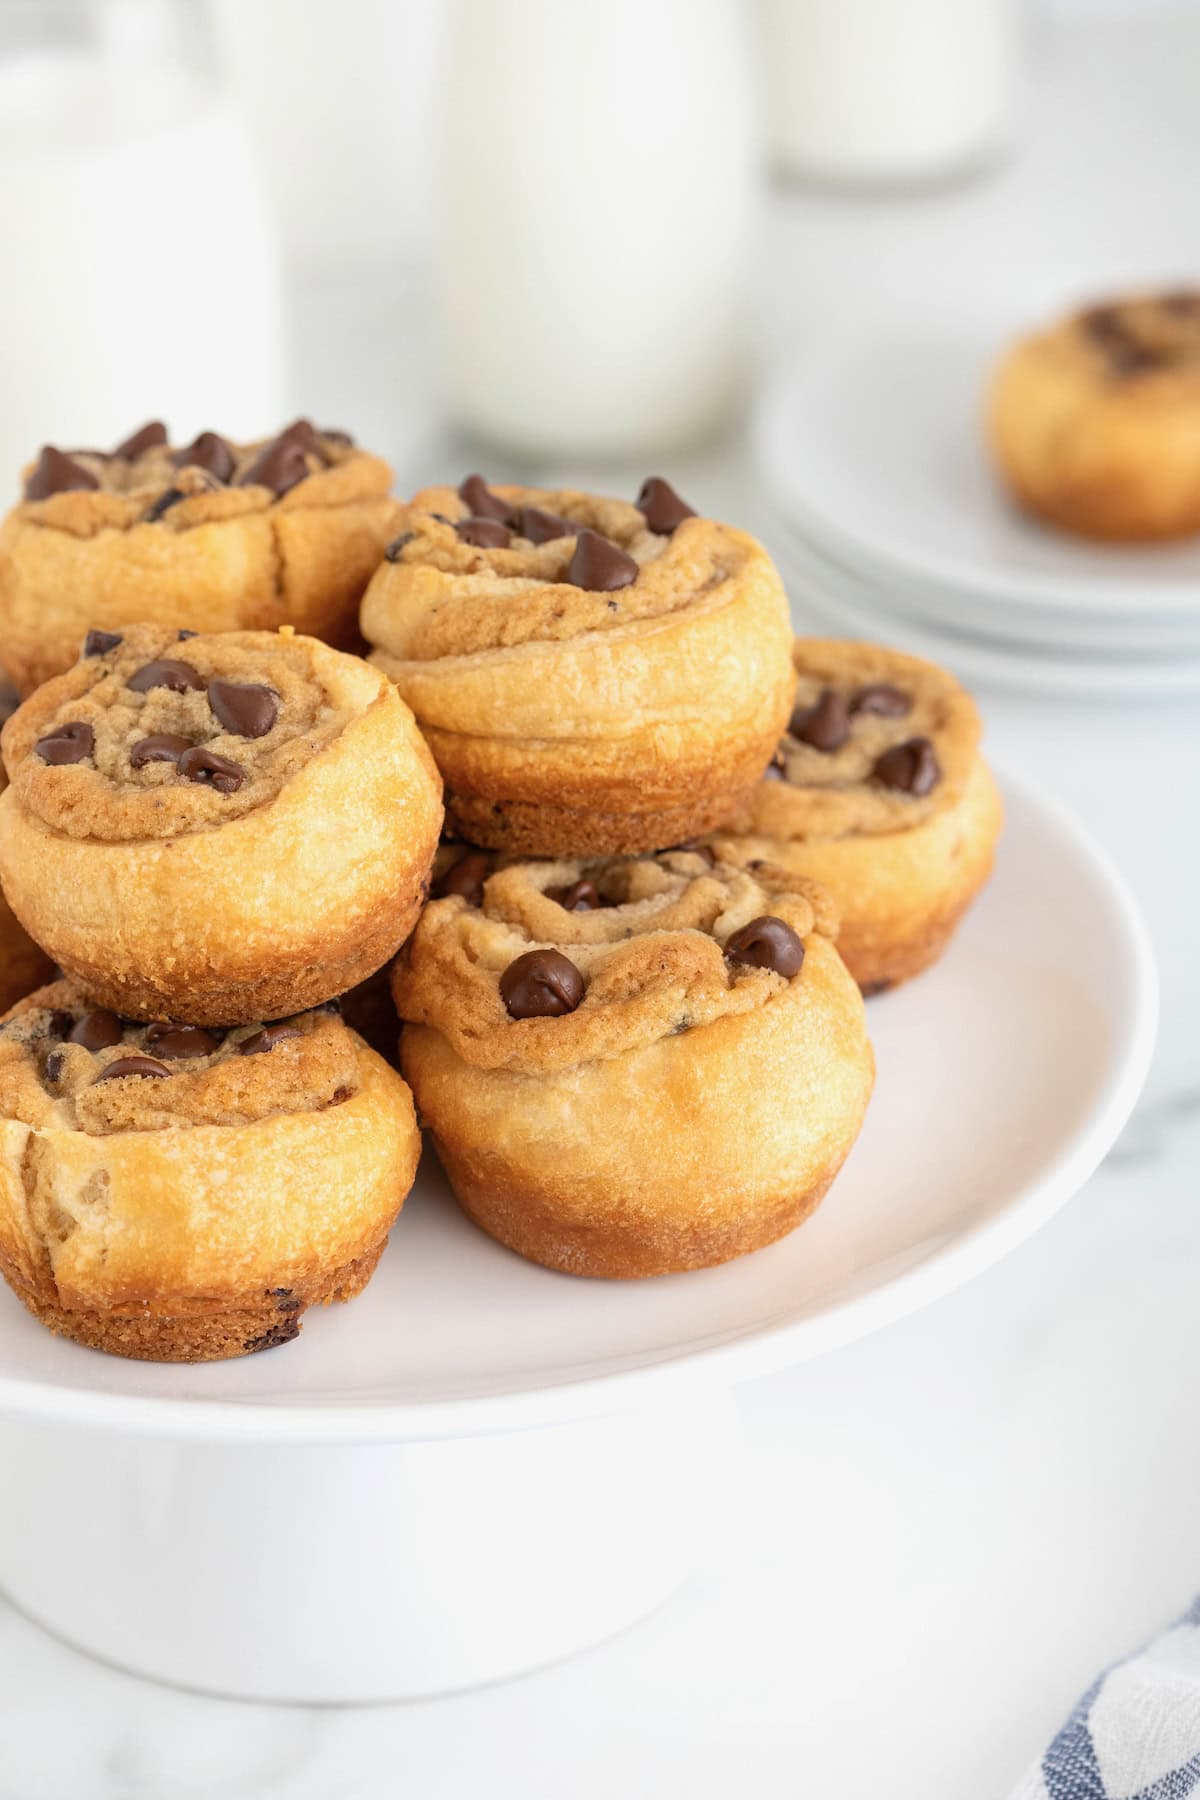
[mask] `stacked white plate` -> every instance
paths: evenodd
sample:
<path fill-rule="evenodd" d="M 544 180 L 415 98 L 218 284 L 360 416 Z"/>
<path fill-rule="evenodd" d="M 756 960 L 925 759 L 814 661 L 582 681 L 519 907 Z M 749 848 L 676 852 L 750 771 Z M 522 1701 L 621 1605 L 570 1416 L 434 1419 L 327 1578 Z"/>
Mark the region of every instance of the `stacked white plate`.
<path fill-rule="evenodd" d="M 990 462 L 981 419 L 988 369 L 1018 327 L 993 320 L 894 317 L 865 324 L 816 345 L 768 387 L 755 421 L 755 449 L 774 511 L 763 529 L 800 608 L 816 627 L 840 634 L 881 639 L 946 663 L 969 682 L 1018 690 L 1128 699 L 1200 692 L 1200 541 L 1159 547 L 1093 545 L 1044 528 L 1019 513 L 1007 498 Z"/>

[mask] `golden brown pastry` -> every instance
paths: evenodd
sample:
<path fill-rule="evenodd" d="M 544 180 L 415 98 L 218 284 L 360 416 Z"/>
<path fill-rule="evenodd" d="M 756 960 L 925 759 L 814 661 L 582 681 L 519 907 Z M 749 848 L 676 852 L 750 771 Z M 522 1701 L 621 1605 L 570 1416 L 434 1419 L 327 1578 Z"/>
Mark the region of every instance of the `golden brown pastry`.
<path fill-rule="evenodd" d="M 718 865 L 704 852 L 675 851 L 645 858 L 516 863 L 486 877 L 480 906 L 458 893 L 430 903 L 394 972 L 403 1068 L 455 1193 L 467 1213 L 498 1241 L 539 1263 L 572 1273 L 620 1278 L 653 1275 L 720 1263 L 770 1243 L 798 1225 L 820 1201 L 858 1134 L 874 1078 L 861 998 L 834 947 L 826 896 L 791 876 Z"/>
<path fill-rule="evenodd" d="M 719 855 L 751 867 L 763 860 L 823 885 L 839 914 L 838 948 L 852 974 L 867 993 L 880 991 L 919 973 L 940 956 L 964 912 L 990 872 L 1003 814 L 998 792 L 978 749 L 981 729 L 974 702 L 947 671 L 920 659 L 872 644 L 801 638 L 795 644 L 796 691 L 793 712 L 776 757 L 738 821 L 738 835 L 720 834 L 711 840 Z"/>
<path fill-rule="evenodd" d="M 226 1032 L 163 1022 L 134 1027 L 107 1011 L 92 1009 L 70 982 L 58 981 L 19 1002 L 0 1025 L 0 1272 L 29 1310 L 51 1329 L 91 1347 L 134 1359 L 191 1362 L 239 1356 L 293 1340 L 308 1305 L 356 1295 L 372 1273 L 415 1174 L 420 1144 L 411 1097 L 403 1081 L 327 1008 L 270 1025 L 242 1026 Z"/>
<path fill-rule="evenodd" d="M 318 430 L 300 419 L 275 438 L 239 446 L 205 431 L 189 447 L 172 449 L 159 423 L 144 426 L 114 452 L 44 450 L 25 473 L 24 498 L 0 525 L 0 656 L 22 694 L 70 666 L 91 628 L 118 631 L 139 620 L 205 632 L 290 625 L 344 648 L 357 646 L 357 604 L 394 528 L 396 502 L 388 497 L 392 472 L 380 458 L 358 450 L 344 433 Z"/>
<path fill-rule="evenodd" d="M 451 828 L 474 844 L 526 854 L 585 854 L 661 847 L 722 823 L 764 766 L 786 716 L 790 691 L 788 610 L 778 575 L 761 545 L 728 526 L 696 517 L 663 480 L 649 479 L 635 505 L 573 491 L 505 487 L 493 491 L 476 475 L 458 489 L 435 488 L 416 495 L 364 599 L 361 625 L 375 656 L 413 709 L 446 781 Z"/>
<path fill-rule="evenodd" d="M 291 1013 L 339 994 L 384 965 L 410 931 L 424 899 L 442 816 L 438 775 L 408 709 L 384 677 L 360 660 L 288 632 L 188 636 L 143 624 L 87 644 L 81 662 L 26 701 L 3 730 L 3 753 L 12 785 L 0 797 L 0 878 L 12 909 L 28 931 L 93 1000 L 133 1018 L 226 1024 Z"/>
<path fill-rule="evenodd" d="M 1089 538 L 1121 540 L 1169 539 L 1200 531 L 1200 288 L 1128 297 L 1086 308 L 1018 342 L 1000 363 L 989 398 L 989 431 L 1000 472 L 1020 504 L 1049 523 Z"/>

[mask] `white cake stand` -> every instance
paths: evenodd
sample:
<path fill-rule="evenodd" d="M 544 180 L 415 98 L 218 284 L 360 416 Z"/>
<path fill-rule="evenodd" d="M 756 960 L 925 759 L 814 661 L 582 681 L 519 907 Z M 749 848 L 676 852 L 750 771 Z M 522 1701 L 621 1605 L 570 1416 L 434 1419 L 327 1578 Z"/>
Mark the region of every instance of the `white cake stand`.
<path fill-rule="evenodd" d="M 591 1644 L 654 1608 L 694 1569 L 719 1521 L 724 1477 L 737 1458 L 729 1390 L 736 1381 L 825 1352 L 934 1300 L 1001 1257 L 1048 1219 L 1092 1172 L 1125 1121 L 1145 1077 L 1155 1029 L 1155 977 L 1144 928 L 1117 875 L 1070 820 L 1007 782 L 1008 827 L 995 877 L 943 964 L 916 983 L 870 1004 L 879 1085 L 863 1137 L 819 1214 L 784 1243 L 718 1270 L 631 1284 L 590 1283 L 540 1270 L 505 1252 L 466 1222 L 427 1163 L 374 1283 L 354 1305 L 311 1315 L 298 1342 L 244 1361 L 188 1368 L 119 1362 L 52 1338 L 5 1293 L 0 1296 L 0 1583 L 17 1605 L 74 1644 L 133 1671 L 225 1695 L 297 1701 L 360 1701 L 426 1695 L 509 1676 Z"/>

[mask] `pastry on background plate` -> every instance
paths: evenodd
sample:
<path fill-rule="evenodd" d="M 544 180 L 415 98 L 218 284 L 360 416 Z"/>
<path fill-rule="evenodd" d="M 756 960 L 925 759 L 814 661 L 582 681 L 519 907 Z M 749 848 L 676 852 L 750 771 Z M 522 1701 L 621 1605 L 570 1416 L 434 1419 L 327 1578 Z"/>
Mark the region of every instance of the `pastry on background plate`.
<path fill-rule="evenodd" d="M 994 376 L 988 406 L 990 439 L 1001 474 L 1020 504 L 1047 522 L 1089 538 L 1120 540 L 1171 539 L 1200 531 L 1200 288 L 1133 295 L 1086 307 L 1013 345 Z"/>
<path fill-rule="evenodd" d="M 940 956 L 963 914 L 990 872 L 1003 814 L 999 794 L 979 751 L 981 724 L 973 700 L 946 670 L 915 657 L 868 643 L 800 638 L 794 645 L 796 687 L 791 718 L 774 760 L 739 818 L 737 834 L 718 834 L 711 840 L 718 855 L 746 866 L 767 862 L 823 885 L 839 914 L 838 949 L 863 991 L 876 992 L 916 975 Z"/>
<path fill-rule="evenodd" d="M 833 945 L 833 921 L 822 892 L 788 875 L 716 865 L 708 853 L 680 850 L 643 858 L 514 863 L 487 877 L 478 902 L 460 893 L 430 903 L 394 972 L 403 1070 L 461 1206 L 491 1236 L 529 1259 L 568 1273 L 620 1278 L 656 1275 L 721 1263 L 770 1243 L 799 1225 L 821 1200 L 859 1133 L 875 1071 L 860 995 Z"/>
<path fill-rule="evenodd" d="M 121 635 L 93 633 L 78 664 L 37 691 L 11 718 L 1 740 L 11 785 L 0 797 L 0 877 L 11 908 L 28 931 L 94 1001 L 132 1018 L 223 1024 L 281 1016 L 338 996 L 388 962 L 408 934 L 423 903 L 442 819 L 439 778 L 411 714 L 391 684 L 363 661 L 287 631 L 195 636 L 141 624 Z"/>
<path fill-rule="evenodd" d="M 415 1174 L 421 1144 L 409 1089 L 330 1009 L 224 1031 L 160 1022 L 136 1027 L 88 1004 L 72 984 L 61 980 L 25 998 L 0 1024 L 0 1271 L 18 1297 L 48 1327 L 89 1347 L 136 1359 L 189 1362 L 235 1357 L 291 1341 L 309 1304 L 352 1298 L 368 1282 Z"/>
<path fill-rule="evenodd" d="M 473 475 L 458 488 L 426 489 L 402 512 L 398 535 L 364 596 L 361 629 L 413 710 L 445 778 L 448 827 L 475 845 L 525 854 L 586 854 L 659 848 L 722 823 L 762 769 L 787 714 L 791 686 L 787 605 L 780 580 L 765 550 L 742 531 L 696 516 L 665 482 L 651 477 L 634 505 L 577 491 L 488 486 Z"/>
<path fill-rule="evenodd" d="M 395 501 L 389 497 L 391 470 L 380 458 L 357 449 L 344 432 L 318 430 L 300 419 L 274 438 L 241 445 L 204 431 L 189 446 L 171 448 L 162 424 L 147 424 L 112 452 L 62 451 L 48 445 L 25 473 L 24 496 L 0 525 L 0 657 L 22 694 L 70 666 L 88 629 L 120 630 L 138 620 L 203 631 L 290 626 L 346 648 L 357 645 L 357 603 L 394 530 Z"/>

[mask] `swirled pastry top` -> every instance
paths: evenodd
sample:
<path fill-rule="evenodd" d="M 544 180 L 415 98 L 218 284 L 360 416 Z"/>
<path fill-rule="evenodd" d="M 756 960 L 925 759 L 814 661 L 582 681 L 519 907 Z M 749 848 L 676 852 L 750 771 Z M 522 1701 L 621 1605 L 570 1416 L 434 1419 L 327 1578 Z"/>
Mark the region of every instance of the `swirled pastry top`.
<path fill-rule="evenodd" d="M 679 849 L 649 857 L 516 863 L 487 877 L 479 907 L 457 894 L 429 904 L 394 972 L 394 993 L 401 1018 L 436 1028 L 464 1060 L 478 1067 L 540 1073 L 616 1056 L 763 1006 L 804 978 L 803 966 L 790 977 L 726 954 L 737 934 L 766 916 L 783 923 L 802 942 L 815 934 L 831 938 L 836 928 L 830 902 L 821 888 L 762 865 L 752 873 L 713 860 L 709 852 Z M 502 993 L 501 980 L 517 959 L 539 949 L 563 954 L 581 977 L 582 998 L 565 1016 L 512 1017 Z M 591 889 L 586 907 L 574 910 L 579 883 Z"/>
<path fill-rule="evenodd" d="M 795 702 L 789 725 L 767 775 L 755 790 L 743 828 L 781 839 L 878 834 L 909 829 L 960 799 L 978 749 L 981 727 L 974 701 L 948 672 L 925 660 L 871 644 L 806 638 L 796 640 L 793 654 L 797 677 Z"/>
<path fill-rule="evenodd" d="M 224 825 L 270 802 L 299 770 L 332 747 L 345 727 L 378 700 L 390 704 L 394 693 L 382 675 L 362 662 L 289 630 L 192 635 L 139 624 L 121 634 L 92 632 L 77 665 L 41 686 L 13 715 L 0 738 L 8 774 L 19 803 L 51 830 L 76 838 L 116 842 L 170 837 Z"/>
<path fill-rule="evenodd" d="M 162 1131 L 198 1125 L 242 1125 L 278 1114 L 320 1110 L 349 1100 L 360 1088 L 358 1041 L 333 1009 L 320 1009 L 267 1025 L 242 1025 L 228 1031 L 170 1024 L 134 1024 L 88 1004 L 69 981 L 58 981 L 19 1001 L 0 1025 L 0 1116 L 36 1127 L 100 1136 L 120 1131 Z"/>
<path fill-rule="evenodd" d="M 1032 353 L 1063 370 L 1109 381 L 1121 388 L 1150 376 L 1170 376 L 1185 380 L 1193 396 L 1200 387 L 1200 288 L 1160 293 L 1149 293 L 1087 306 L 1019 344 L 1015 352 Z"/>
<path fill-rule="evenodd" d="M 727 525 L 685 514 L 671 531 L 654 530 L 639 506 L 575 490 L 502 486 L 489 490 L 473 477 L 492 512 L 479 518 L 461 490 L 443 486 L 424 490 L 398 512 L 398 533 L 363 602 L 362 627 L 369 640 L 393 658 L 422 663 L 533 643 L 564 642 L 585 633 L 616 633 L 650 625 L 691 608 L 719 608 L 747 578 L 776 579 L 765 551 L 751 537 Z M 599 541 L 581 545 L 581 533 L 593 533 Z"/>
<path fill-rule="evenodd" d="M 316 429 L 302 418 L 272 438 L 239 444 L 205 431 L 188 447 L 171 448 L 164 426 L 156 422 L 142 428 L 115 451 L 80 450 L 65 452 L 48 445 L 24 472 L 24 499 L 17 512 L 31 521 L 85 539 L 105 530 L 123 530 L 150 523 L 172 532 L 276 509 L 329 508 L 388 493 L 392 471 L 382 459 L 358 449 L 344 432 Z"/>

